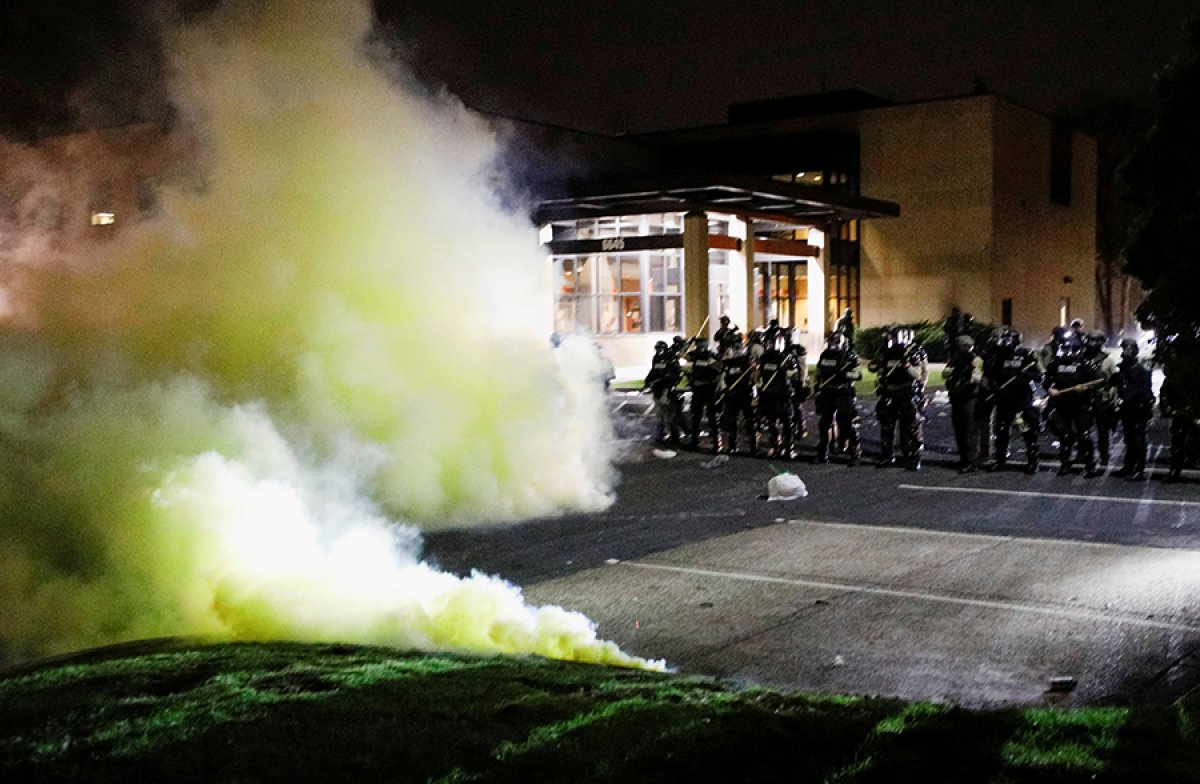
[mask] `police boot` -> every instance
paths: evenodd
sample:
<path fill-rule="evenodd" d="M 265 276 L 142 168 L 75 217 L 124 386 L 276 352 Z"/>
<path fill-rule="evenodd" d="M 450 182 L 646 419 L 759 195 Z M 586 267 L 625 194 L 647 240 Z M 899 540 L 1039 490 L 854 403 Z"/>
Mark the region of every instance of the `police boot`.
<path fill-rule="evenodd" d="M 921 456 L 919 452 L 907 458 L 905 468 L 910 471 L 920 471 L 922 467 Z"/>
<path fill-rule="evenodd" d="M 1072 462 L 1068 457 L 1061 460 L 1060 467 L 1057 472 L 1058 477 L 1068 475 L 1072 472 Z"/>
<path fill-rule="evenodd" d="M 894 464 L 893 452 L 893 448 L 891 444 L 885 441 L 883 445 L 881 457 L 876 464 L 876 468 L 881 468 L 890 466 Z"/>
<path fill-rule="evenodd" d="M 1024 473 L 1031 475 L 1036 473 L 1038 469 L 1040 460 L 1040 456 L 1038 444 L 1035 437 L 1026 439 L 1026 451 L 1027 461 L 1024 469 Z"/>
<path fill-rule="evenodd" d="M 850 459 L 847 466 L 853 467 L 858 465 L 862 456 L 862 451 L 861 446 L 856 444 L 852 450 L 850 455 Z"/>

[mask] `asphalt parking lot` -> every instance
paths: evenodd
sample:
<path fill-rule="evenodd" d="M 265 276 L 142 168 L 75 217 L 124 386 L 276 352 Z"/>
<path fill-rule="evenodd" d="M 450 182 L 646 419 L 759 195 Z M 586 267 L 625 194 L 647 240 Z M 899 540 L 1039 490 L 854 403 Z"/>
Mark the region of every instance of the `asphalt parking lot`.
<path fill-rule="evenodd" d="M 923 471 L 735 457 L 714 467 L 711 454 L 655 450 L 637 397 L 613 397 L 623 448 L 616 502 L 605 512 L 433 535 L 427 545 L 430 558 L 453 570 L 480 569 L 522 585 L 530 602 L 580 609 L 596 622 L 601 635 L 640 655 L 664 659 L 677 670 L 790 689 L 944 700 L 972 706 L 1042 703 L 1091 704 L 1172 699 L 1200 684 L 1200 484 L 1190 470 L 1182 483 L 1056 476 L 1052 447 L 1046 446 L 1046 467 L 1032 477 L 1016 471 L 959 475 L 955 470 L 945 406 L 936 402 L 929 409 L 929 458 Z M 792 501 L 765 501 L 766 482 L 778 471 L 792 471 L 806 483 L 808 496 Z M 1152 461 L 1164 451 L 1162 423 L 1155 423 Z M 867 452 L 878 449 L 870 418 L 864 424 Z"/>

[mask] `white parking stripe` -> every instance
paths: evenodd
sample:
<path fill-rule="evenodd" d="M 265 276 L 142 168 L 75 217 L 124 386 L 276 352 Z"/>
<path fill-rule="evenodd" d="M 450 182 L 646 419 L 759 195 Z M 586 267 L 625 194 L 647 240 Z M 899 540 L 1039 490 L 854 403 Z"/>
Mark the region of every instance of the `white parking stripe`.
<path fill-rule="evenodd" d="M 1022 491 L 954 486 L 943 486 L 900 484 L 899 489 L 938 492 L 987 494 L 1074 500 L 1091 500 L 1118 503 L 1129 503 L 1143 505 L 1160 505 L 1178 507 L 1200 506 L 1200 502 L 1159 499 L 1153 499 L 1077 494 L 1029 491 Z"/>
<path fill-rule="evenodd" d="M 730 572 L 629 561 L 619 561 L 610 565 L 750 582 L 757 582 L 823 589 L 963 606 L 976 607 L 1063 618 L 1112 623 L 1124 625 L 1200 634 L 1200 625 L 1165 621 L 1083 609 L 1076 609 L 1050 605 L 978 599 L 908 590 L 884 588 L 865 585 L 785 578 L 741 572 Z"/>

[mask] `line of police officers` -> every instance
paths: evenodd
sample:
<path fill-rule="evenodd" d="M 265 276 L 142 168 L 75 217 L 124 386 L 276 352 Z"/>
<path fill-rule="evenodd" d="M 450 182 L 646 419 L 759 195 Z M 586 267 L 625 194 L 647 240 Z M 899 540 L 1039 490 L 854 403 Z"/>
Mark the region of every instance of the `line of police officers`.
<path fill-rule="evenodd" d="M 1021 434 L 1025 448 L 1025 472 L 1034 473 L 1039 465 L 1039 436 L 1043 428 L 1059 441 L 1060 476 L 1072 473 L 1079 464 L 1088 478 L 1100 475 L 1109 462 L 1112 436 L 1119 424 L 1125 439 L 1124 461 L 1116 475 L 1136 479 L 1145 479 L 1147 452 L 1146 433 L 1155 405 L 1150 368 L 1138 359 L 1138 342 L 1128 338 L 1121 340 L 1119 360 L 1105 351 L 1106 336 L 1100 331 L 1085 332 L 1081 322 L 1053 329 L 1050 340 L 1037 352 L 1021 345 L 1022 335 L 1010 326 L 995 329 L 980 347 L 969 333 L 970 317 L 954 312 L 945 325 L 950 354 L 944 373 L 962 472 L 967 473 L 983 468 L 1005 469 L 1009 456 L 1009 439 L 1014 428 Z M 1178 479 L 1183 465 L 1174 461 L 1168 479 Z M 1038 387 L 1045 391 L 1045 399 L 1038 401 Z"/>
<path fill-rule="evenodd" d="M 798 441 L 808 435 L 802 405 L 812 396 L 818 420 L 817 462 L 828 462 L 833 452 L 842 452 L 852 466 L 862 458 L 855 385 L 862 377 L 860 362 L 843 330 L 833 331 L 815 365 L 815 378 L 810 385 L 806 349 L 793 341 L 791 332 L 774 321 L 764 330 L 756 330 L 747 338 L 723 315 L 720 328 L 714 333 L 715 349 L 701 336 L 686 342 L 677 336 L 673 345 L 659 341 L 643 388 L 653 392 L 658 418 L 660 443 L 677 444 L 685 437 L 697 449 L 702 425 L 706 418 L 714 452 L 734 453 L 741 438 L 749 455 L 758 455 L 760 430 L 768 457 L 796 458 Z M 897 425 L 901 426 L 900 452 L 911 468 L 920 468 L 921 420 L 927 365 L 924 351 L 913 344 L 911 330 L 895 330 L 876 370 L 881 380 L 879 414 L 886 433 L 883 465 L 893 462 L 891 442 Z M 678 384 L 686 377 L 692 393 L 690 426 L 684 419 Z"/>
<path fill-rule="evenodd" d="M 1122 339 L 1119 361 L 1104 351 L 1104 333 L 1083 331 L 1081 322 L 1053 330 L 1051 340 L 1037 352 L 1023 346 L 1021 333 L 1010 327 L 995 328 L 979 346 L 971 336 L 972 318 L 955 309 L 944 324 L 949 356 L 944 372 L 961 473 L 1007 468 L 1011 434 L 1015 428 L 1024 442 L 1026 474 L 1038 471 L 1039 436 L 1044 427 L 1059 441 L 1060 476 L 1081 465 L 1087 477 L 1098 476 L 1109 461 L 1112 435 L 1119 424 L 1125 439 L 1124 463 L 1116 475 L 1137 479 L 1146 478 L 1146 431 L 1155 406 L 1150 369 L 1138 359 L 1137 342 Z M 696 449 L 705 419 L 715 452 L 734 453 L 741 436 L 750 455 L 758 454 L 761 431 L 767 456 L 795 458 L 797 442 L 807 434 L 801 405 L 812 396 L 818 421 L 817 463 L 827 463 L 834 453 L 842 453 L 850 466 L 860 463 L 862 456 L 855 384 L 862 379 L 862 366 L 846 334 L 839 328 L 829 335 L 809 383 L 806 351 L 776 321 L 746 338 L 723 316 L 711 349 L 705 337 L 659 342 L 644 387 L 654 393 L 661 443 L 678 444 L 683 436 Z M 921 468 L 928 357 L 908 327 L 891 327 L 881 354 L 866 366 L 876 374 L 878 399 L 875 410 L 880 425 L 881 453 L 877 468 L 898 463 L 913 471 Z M 1200 437 L 1193 418 L 1178 415 L 1172 419 L 1172 459 L 1168 480 L 1178 479 L 1188 452 L 1183 442 Z M 685 422 L 679 384 L 685 377 L 691 389 L 691 422 Z"/>

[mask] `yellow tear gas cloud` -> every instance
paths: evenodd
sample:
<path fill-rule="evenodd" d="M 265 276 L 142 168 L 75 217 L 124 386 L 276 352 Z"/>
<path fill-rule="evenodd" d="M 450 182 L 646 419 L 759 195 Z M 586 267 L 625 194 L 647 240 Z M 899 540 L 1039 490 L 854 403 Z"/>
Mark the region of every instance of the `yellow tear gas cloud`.
<path fill-rule="evenodd" d="M 170 33 L 174 89 L 184 128 L 201 152 L 179 186 L 163 188 L 155 218 L 130 226 L 89 256 L 12 266 L 5 279 L 10 327 L 0 343 L 0 661 L 125 639 L 168 634 L 348 641 L 540 655 L 659 668 L 598 638 L 588 618 L 559 608 L 526 606 L 517 588 L 495 577 L 442 574 L 419 560 L 420 528 L 517 519 L 572 509 L 598 509 L 611 502 L 611 438 L 598 382 L 599 358 L 586 340 L 549 349 L 545 260 L 526 221 L 499 208 L 491 186 L 497 148 L 485 124 L 449 99 L 431 100 L 366 57 L 369 4 L 328 0 L 236 0 Z"/>

